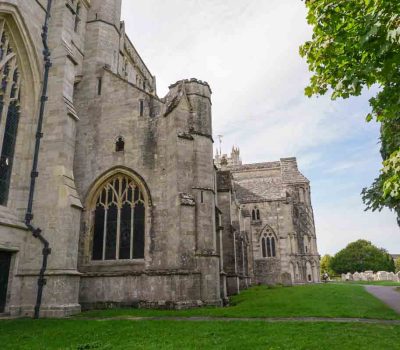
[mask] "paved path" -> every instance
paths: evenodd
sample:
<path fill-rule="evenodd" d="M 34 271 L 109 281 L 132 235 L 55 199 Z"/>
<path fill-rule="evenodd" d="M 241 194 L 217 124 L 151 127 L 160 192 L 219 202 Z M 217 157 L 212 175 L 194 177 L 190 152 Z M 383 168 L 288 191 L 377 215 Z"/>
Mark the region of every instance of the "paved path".
<path fill-rule="evenodd" d="M 379 286 L 372 285 L 368 285 L 364 287 L 366 288 L 366 290 L 382 301 L 398 313 L 400 314 L 400 292 L 396 290 L 399 287 Z"/>
<path fill-rule="evenodd" d="M 104 321 L 126 320 L 129 321 L 158 321 L 162 320 L 167 321 L 176 321 L 199 322 L 207 321 L 232 322 L 265 322 L 269 323 L 284 322 L 318 322 L 341 323 L 356 323 L 377 324 L 400 325 L 400 320 L 367 319 L 365 318 L 338 318 L 316 317 L 295 317 L 281 318 L 277 317 L 265 318 L 257 317 L 259 318 L 241 318 L 219 317 L 147 317 L 120 316 L 122 317 L 98 318 L 85 318 L 81 317 L 72 319 Z"/>

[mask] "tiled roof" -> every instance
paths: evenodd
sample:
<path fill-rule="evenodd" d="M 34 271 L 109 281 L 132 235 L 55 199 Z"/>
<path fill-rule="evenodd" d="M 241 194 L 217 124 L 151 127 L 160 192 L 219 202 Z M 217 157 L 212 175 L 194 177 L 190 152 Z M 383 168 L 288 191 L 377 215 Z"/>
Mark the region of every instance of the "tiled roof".
<path fill-rule="evenodd" d="M 262 163 L 246 164 L 227 168 L 232 172 L 233 182 L 233 187 L 237 200 L 242 203 L 273 200 L 286 199 L 286 186 L 293 184 L 303 184 L 309 182 L 305 176 L 300 173 L 297 167 L 297 163 L 296 158 L 284 158 L 279 161 Z M 219 180 L 218 185 L 221 184 Z M 226 187 L 226 183 L 223 185 Z"/>
<path fill-rule="evenodd" d="M 242 203 L 269 200 L 277 200 L 282 198 L 282 192 L 283 188 L 281 178 L 279 177 L 263 177 L 253 178 L 237 179 L 236 180 L 234 176 L 234 190 L 238 201 Z"/>
<path fill-rule="evenodd" d="M 267 169 L 276 168 L 280 167 L 280 162 L 278 161 L 274 161 L 276 162 L 268 162 L 258 163 L 246 164 L 235 166 L 229 167 L 230 170 L 234 172 L 235 171 L 255 170 L 260 169 Z"/>

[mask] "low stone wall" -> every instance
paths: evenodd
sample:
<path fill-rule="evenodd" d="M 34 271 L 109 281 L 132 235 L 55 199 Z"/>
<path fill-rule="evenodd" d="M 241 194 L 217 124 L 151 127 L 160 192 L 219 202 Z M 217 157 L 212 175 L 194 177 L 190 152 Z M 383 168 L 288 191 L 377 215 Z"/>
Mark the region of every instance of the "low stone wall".
<path fill-rule="evenodd" d="M 126 307 L 178 309 L 208 305 L 221 305 L 221 300 L 214 301 L 202 300 L 200 292 L 201 276 L 199 273 L 153 275 L 141 274 L 126 276 L 115 273 L 114 275 L 104 276 L 91 275 L 87 274 L 81 277 L 80 294 L 80 303 L 83 310 L 113 307 Z"/>
<path fill-rule="evenodd" d="M 342 275 L 341 277 L 342 281 L 385 281 L 400 282 L 400 271 L 396 274 L 392 272 L 380 271 L 375 273 L 372 271 L 367 271 L 359 273 L 359 272 L 343 274 Z"/>

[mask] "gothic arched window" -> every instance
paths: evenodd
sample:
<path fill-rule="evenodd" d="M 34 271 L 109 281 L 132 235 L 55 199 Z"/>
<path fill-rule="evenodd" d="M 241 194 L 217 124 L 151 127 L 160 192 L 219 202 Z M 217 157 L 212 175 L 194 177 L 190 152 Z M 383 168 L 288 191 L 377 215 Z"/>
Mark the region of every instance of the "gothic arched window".
<path fill-rule="evenodd" d="M 261 220 L 260 217 L 260 210 L 258 209 L 256 209 L 256 216 L 257 220 Z"/>
<path fill-rule="evenodd" d="M 262 256 L 263 258 L 267 258 L 276 257 L 276 241 L 275 237 L 272 232 L 267 232 L 262 236 L 261 240 Z"/>
<path fill-rule="evenodd" d="M 98 192 L 93 210 L 94 219 L 92 257 L 93 260 L 117 260 L 140 259 L 144 259 L 144 244 L 146 204 L 143 194 L 138 185 L 133 179 L 125 175 L 118 174 L 106 182 Z"/>
<path fill-rule="evenodd" d="M 0 92 L 0 144 L 2 144 L 0 162 L 0 205 L 7 205 L 15 147 L 19 119 L 20 117 L 20 73 L 18 67 L 18 63 L 16 54 L 13 49 L 9 34 L 7 33 L 4 19 L 0 24 L 0 77 L 1 81 Z"/>
<path fill-rule="evenodd" d="M 252 213 L 252 220 L 255 221 L 256 219 L 256 212 L 253 208 Z"/>

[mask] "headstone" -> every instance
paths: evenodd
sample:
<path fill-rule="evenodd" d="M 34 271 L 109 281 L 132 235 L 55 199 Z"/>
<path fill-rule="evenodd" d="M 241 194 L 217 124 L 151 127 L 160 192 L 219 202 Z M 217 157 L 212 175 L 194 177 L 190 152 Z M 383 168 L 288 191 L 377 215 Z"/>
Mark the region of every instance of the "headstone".
<path fill-rule="evenodd" d="M 388 273 L 384 271 L 379 271 L 378 273 L 377 271 L 378 281 L 387 281 L 388 279 Z"/>
<path fill-rule="evenodd" d="M 395 277 L 397 277 L 393 272 L 389 272 L 387 275 L 388 281 L 395 281 Z"/>
<path fill-rule="evenodd" d="M 374 275 L 373 271 L 372 271 L 368 270 L 370 271 L 365 271 L 366 277 L 367 277 L 367 281 L 374 281 L 375 276 Z"/>
<path fill-rule="evenodd" d="M 353 274 L 353 280 L 356 281 L 360 281 L 361 279 L 360 273 L 356 272 Z"/>
<path fill-rule="evenodd" d="M 400 272 L 399 272 L 395 274 L 395 278 L 394 281 L 396 282 L 400 282 Z"/>
<path fill-rule="evenodd" d="M 347 281 L 347 275 L 346 274 L 342 274 L 341 276 L 341 280 L 343 281 Z"/>

